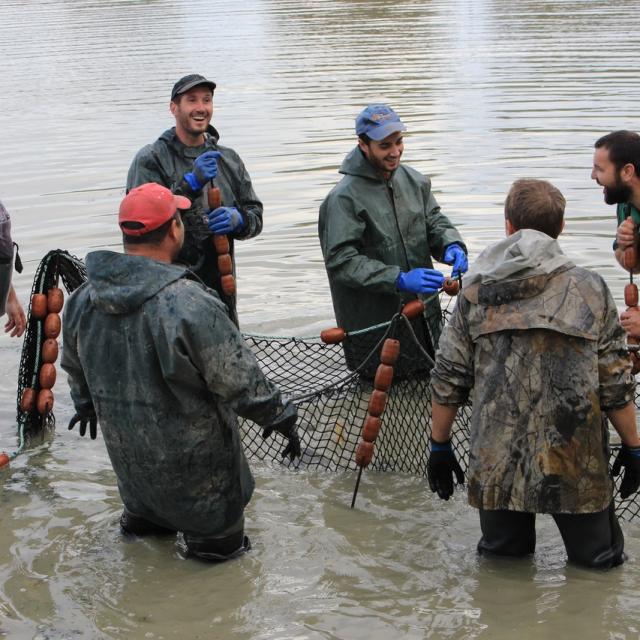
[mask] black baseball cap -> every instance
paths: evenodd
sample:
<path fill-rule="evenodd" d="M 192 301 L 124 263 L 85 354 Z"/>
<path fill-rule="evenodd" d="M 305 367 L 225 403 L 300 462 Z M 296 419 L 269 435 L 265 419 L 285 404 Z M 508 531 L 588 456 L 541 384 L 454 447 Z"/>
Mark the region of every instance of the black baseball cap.
<path fill-rule="evenodd" d="M 171 95 L 171 99 L 172 101 L 178 96 L 199 85 L 204 85 L 210 88 L 213 92 L 216 87 L 216 83 L 206 79 L 204 76 L 197 74 L 191 74 L 183 77 L 174 84 Z"/>

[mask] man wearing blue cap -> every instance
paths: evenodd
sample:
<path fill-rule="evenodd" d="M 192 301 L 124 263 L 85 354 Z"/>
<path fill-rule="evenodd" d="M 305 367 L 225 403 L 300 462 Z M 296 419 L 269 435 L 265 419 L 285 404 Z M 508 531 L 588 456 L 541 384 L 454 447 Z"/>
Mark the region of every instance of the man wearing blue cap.
<path fill-rule="evenodd" d="M 413 322 L 414 332 L 425 349 L 433 356 L 441 331 L 441 313 L 437 294 L 443 285 L 444 275 L 433 268 L 432 258 L 453 266 L 452 276 L 456 277 L 468 270 L 466 248 L 459 233 L 440 209 L 431 191 L 430 179 L 400 162 L 404 147 L 403 133 L 406 127 L 392 108 L 383 104 L 373 104 L 365 108 L 356 119 L 357 146 L 347 155 L 339 170 L 344 176 L 328 195 L 320 207 L 319 234 L 330 286 L 335 314 L 339 326 L 350 332 L 388 321 L 404 303 L 417 298 L 425 301 L 425 314 Z M 366 354 L 352 338 L 344 347 L 349 368 L 358 368 Z M 421 357 L 418 362 L 404 366 L 409 369 L 429 368 Z M 409 353 L 403 350 L 405 364 Z"/>
<path fill-rule="evenodd" d="M 253 189 L 250 177 L 240 157 L 233 149 L 219 145 L 219 133 L 210 123 L 213 116 L 213 95 L 217 84 L 198 74 L 190 74 L 178 80 L 171 91 L 170 110 L 176 121 L 176 126 L 166 131 L 153 143 L 142 148 L 135 157 L 128 172 L 126 187 L 127 191 L 146 183 L 155 182 L 167 187 L 175 194 L 185 196 L 192 202 L 192 206 L 182 214 L 185 230 L 185 243 L 177 260 L 191 269 L 208 286 L 215 289 L 227 306 L 232 321 L 238 326 L 235 295 L 227 295 L 223 290 L 212 235 L 226 235 L 230 241 L 230 253 L 233 259 L 234 241 L 255 237 L 261 232 L 263 208 Z M 221 206 L 213 210 L 208 206 L 207 195 L 209 187 L 220 188 Z"/>

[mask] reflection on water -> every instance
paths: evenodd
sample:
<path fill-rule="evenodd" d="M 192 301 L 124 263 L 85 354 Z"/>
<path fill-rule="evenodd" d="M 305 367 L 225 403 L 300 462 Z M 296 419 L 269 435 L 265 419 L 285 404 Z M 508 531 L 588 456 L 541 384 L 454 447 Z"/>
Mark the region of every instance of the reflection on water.
<path fill-rule="evenodd" d="M 353 118 L 367 102 L 390 101 L 409 126 L 404 160 L 430 176 L 441 207 L 460 228 L 473 256 L 502 235 L 502 203 L 512 179 L 527 176 L 551 179 L 568 197 L 568 221 L 562 244 L 575 261 L 603 273 L 621 306 L 624 277 L 610 253 L 615 216 L 589 178 L 593 140 L 614 128 L 636 128 L 640 88 L 636 76 L 640 19 L 635 2 L 463 0 L 326 0 L 322 3 L 285 0 L 246 0 L 241 3 L 204 0 L 6 0 L 0 4 L 2 139 L 0 197 L 10 211 L 26 270 L 15 282 L 26 301 L 37 262 L 50 248 L 64 248 L 82 257 L 93 248 L 119 246 L 114 217 L 132 154 L 171 125 L 167 97 L 175 79 L 194 70 L 217 80 L 214 122 L 226 144 L 242 154 L 265 206 L 265 232 L 238 247 L 239 312 L 244 329 L 266 334 L 311 335 L 333 324 L 333 313 L 315 228 L 319 203 L 338 178 L 337 167 L 353 143 Z M 348 509 L 354 476 L 294 473 L 257 465 L 258 491 L 247 513 L 254 552 L 225 567 L 185 560 L 175 539 L 124 540 L 117 531 L 120 502 L 102 441 L 83 441 L 64 429 L 72 411 L 64 381 L 57 382 L 59 432 L 50 441 L 18 458 L 0 478 L 0 637 L 180 638 L 444 638 L 542 638 L 554 633 L 583 638 L 638 637 L 639 538 L 636 524 L 625 526 L 631 563 L 606 575 L 567 567 L 554 524 L 542 517 L 535 561 L 492 563 L 476 557 L 477 520 L 460 493 L 452 503 L 439 503 L 416 478 L 366 473 L 355 512 Z M 15 450 L 13 408 L 20 345 L 2 336 L 0 342 L 0 449 Z"/>

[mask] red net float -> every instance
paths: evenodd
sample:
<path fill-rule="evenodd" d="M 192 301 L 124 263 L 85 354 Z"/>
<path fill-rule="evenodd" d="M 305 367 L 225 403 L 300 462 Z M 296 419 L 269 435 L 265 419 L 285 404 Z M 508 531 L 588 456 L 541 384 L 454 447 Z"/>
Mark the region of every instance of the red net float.
<path fill-rule="evenodd" d="M 47 314 L 47 296 L 44 294 L 33 294 L 31 300 L 31 316 L 37 319 L 43 319 Z"/>
<path fill-rule="evenodd" d="M 29 387 L 24 389 L 21 397 L 20 404 L 20 409 L 24 412 L 30 412 L 34 410 L 36 404 L 36 400 L 37 394 L 35 389 Z"/>
<path fill-rule="evenodd" d="M 53 338 L 49 338 L 44 341 L 42 348 L 42 361 L 45 363 L 54 363 L 57 359 L 59 351 L 57 340 Z"/>
<path fill-rule="evenodd" d="M 216 252 L 219 255 L 229 254 L 230 250 L 230 244 L 228 239 L 226 235 L 213 235 L 213 241 Z"/>
<path fill-rule="evenodd" d="M 232 258 L 229 253 L 224 253 L 226 254 L 219 255 L 217 261 L 218 265 L 218 269 L 221 275 L 228 275 L 232 274 L 233 270 Z"/>
<path fill-rule="evenodd" d="M 4 453 L 0 453 L 0 468 L 4 467 L 9 465 L 10 460 L 9 456 L 6 453 L 2 452 Z"/>
<path fill-rule="evenodd" d="M 51 287 L 47 293 L 47 306 L 49 313 L 58 313 L 62 310 L 64 302 L 64 295 L 61 289 L 57 287 Z"/>
<path fill-rule="evenodd" d="M 387 338 L 384 342 L 381 352 L 380 359 L 383 364 L 390 365 L 394 365 L 399 355 L 400 351 L 400 343 L 397 339 Z"/>
<path fill-rule="evenodd" d="M 236 292 L 236 288 L 235 279 L 232 275 L 223 275 L 221 278 L 221 286 L 223 291 L 225 295 L 229 296 L 233 296 Z"/>
<path fill-rule="evenodd" d="M 374 389 L 370 397 L 368 408 L 368 413 L 372 416 L 376 417 L 380 416 L 383 412 L 385 407 L 388 395 L 386 392 Z"/>
<path fill-rule="evenodd" d="M 449 295 L 451 296 L 455 296 L 459 293 L 460 285 L 459 280 L 454 278 L 445 278 L 442 289 Z"/>
<path fill-rule="evenodd" d="M 56 369 L 54 364 L 48 363 L 42 364 L 39 374 L 39 382 L 41 389 L 51 389 L 55 385 L 56 377 Z"/>
<path fill-rule="evenodd" d="M 384 391 L 388 391 L 391 385 L 393 377 L 394 371 L 393 366 L 388 365 L 381 363 L 376 370 L 376 374 L 374 380 L 374 388 L 378 390 Z"/>
<path fill-rule="evenodd" d="M 625 304 L 629 307 L 634 307 L 638 305 L 639 296 L 638 295 L 638 287 L 634 283 L 630 283 L 625 286 L 624 293 Z"/>
<path fill-rule="evenodd" d="M 37 410 L 39 414 L 43 416 L 47 414 L 52 411 L 54 404 L 54 397 L 52 391 L 49 389 L 43 389 L 38 393 L 37 400 Z"/>
<path fill-rule="evenodd" d="M 323 330 L 320 335 L 322 341 L 327 344 L 334 344 L 338 343 L 342 341 L 346 338 L 346 332 L 341 328 L 337 327 L 332 329 Z"/>
<path fill-rule="evenodd" d="M 376 439 L 379 433 L 381 426 L 381 419 L 378 417 L 367 415 L 362 431 L 362 438 L 364 441 L 373 443 Z"/>
<path fill-rule="evenodd" d="M 373 455 L 374 448 L 373 443 L 370 442 L 360 441 L 357 447 L 355 456 L 356 464 L 361 467 L 365 468 L 371 463 Z"/>
<path fill-rule="evenodd" d="M 46 338 L 50 338 L 54 339 L 58 337 L 60 333 L 61 327 L 61 321 L 59 313 L 49 313 L 46 317 L 44 323 L 44 333 Z"/>
<path fill-rule="evenodd" d="M 402 310 L 402 314 L 409 319 L 417 317 L 424 312 L 424 303 L 420 300 L 412 300 L 403 306 Z"/>

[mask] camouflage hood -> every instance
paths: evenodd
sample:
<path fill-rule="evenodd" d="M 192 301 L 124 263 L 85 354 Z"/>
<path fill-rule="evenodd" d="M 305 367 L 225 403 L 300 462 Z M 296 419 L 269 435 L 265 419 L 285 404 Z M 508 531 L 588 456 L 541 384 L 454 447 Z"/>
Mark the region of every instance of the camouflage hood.
<path fill-rule="evenodd" d="M 86 257 L 89 297 L 92 303 L 101 311 L 108 314 L 127 314 L 139 308 L 147 301 L 171 283 L 183 277 L 188 271 L 187 269 L 144 257 L 124 254 L 104 250 L 90 253 Z"/>
<path fill-rule="evenodd" d="M 488 285 L 499 282 L 524 280 L 535 277 L 546 276 L 556 272 L 568 269 L 574 266 L 571 260 L 563 254 L 558 241 L 544 233 L 530 229 L 523 229 L 484 249 L 463 278 L 465 288 L 474 284 Z"/>

